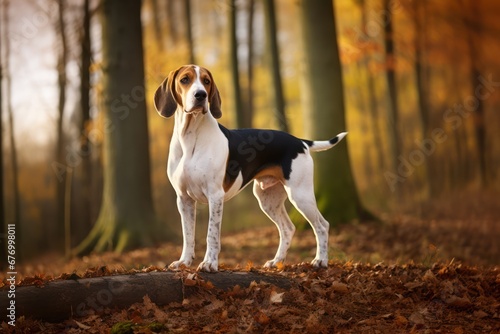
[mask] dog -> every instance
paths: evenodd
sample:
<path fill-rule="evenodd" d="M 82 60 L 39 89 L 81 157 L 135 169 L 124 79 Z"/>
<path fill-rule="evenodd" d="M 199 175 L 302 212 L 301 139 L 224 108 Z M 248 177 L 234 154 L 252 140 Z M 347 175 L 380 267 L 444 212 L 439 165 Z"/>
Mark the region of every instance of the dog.
<path fill-rule="evenodd" d="M 275 257 L 265 263 L 264 267 L 275 267 L 284 261 L 295 230 L 284 206 L 287 197 L 312 226 L 317 242 L 316 255 L 311 263 L 315 267 L 328 267 L 328 238 L 329 224 L 317 208 L 313 183 L 313 160 L 310 153 L 330 149 L 346 136 L 346 131 L 327 141 L 314 141 L 299 139 L 282 131 L 258 129 L 245 129 L 229 130 L 216 121 L 222 116 L 220 95 L 210 70 L 196 65 L 185 65 L 170 73 L 155 92 L 154 102 L 157 113 L 166 118 L 176 115 L 167 166 L 167 175 L 177 195 L 177 204 L 182 223 L 183 245 L 180 259 L 170 264 L 169 269 L 177 270 L 183 266 L 189 267 L 194 259 L 196 202 L 207 203 L 209 208 L 209 217 L 206 254 L 196 270 L 210 272 L 218 271 L 218 257 L 220 250 L 220 233 L 224 202 L 233 197 L 253 180 L 253 192 L 262 210 L 276 225 L 279 231 L 280 241 Z"/>

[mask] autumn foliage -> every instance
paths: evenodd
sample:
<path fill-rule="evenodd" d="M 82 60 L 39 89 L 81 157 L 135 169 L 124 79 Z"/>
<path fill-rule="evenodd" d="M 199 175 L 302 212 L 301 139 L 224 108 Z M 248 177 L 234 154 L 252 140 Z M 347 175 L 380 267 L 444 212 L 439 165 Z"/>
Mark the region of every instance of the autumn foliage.
<path fill-rule="evenodd" d="M 196 293 L 181 301 L 164 305 L 155 305 L 148 296 L 144 296 L 143 301 L 122 310 L 106 309 L 83 318 L 69 319 L 57 325 L 30 319 L 20 319 L 16 329 L 27 332 L 43 329 L 44 333 L 100 333 L 104 332 L 119 333 L 160 333 L 176 332 L 209 333 L 260 332 L 272 333 L 285 332 L 328 333 L 347 332 L 423 332 L 430 330 L 449 333 L 495 332 L 499 330 L 500 273 L 498 269 L 481 270 L 475 267 L 453 264 L 436 264 L 429 268 L 421 265 L 374 265 L 349 262 L 345 263 L 331 263 L 328 269 L 315 270 L 309 265 L 284 266 L 271 272 L 251 267 L 245 269 L 258 273 L 278 275 L 291 280 L 291 289 L 281 289 L 270 284 L 253 281 L 247 288 L 236 284 L 226 290 L 214 288 L 210 281 L 201 279 L 196 273 L 189 271 L 178 273 L 185 287 L 196 288 Z M 8 327 L 4 326 L 5 330 L 12 332 Z"/>

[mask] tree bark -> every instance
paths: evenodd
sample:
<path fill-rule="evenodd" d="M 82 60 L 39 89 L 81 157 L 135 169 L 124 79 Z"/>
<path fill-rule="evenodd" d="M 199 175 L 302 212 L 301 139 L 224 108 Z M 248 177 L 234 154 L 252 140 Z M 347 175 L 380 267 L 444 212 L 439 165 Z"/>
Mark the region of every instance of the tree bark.
<path fill-rule="evenodd" d="M 390 138 L 389 140 L 393 162 L 392 167 L 393 172 L 397 174 L 398 166 L 398 158 L 401 153 L 401 138 L 399 132 L 399 123 L 398 119 L 399 115 L 398 98 L 396 84 L 396 60 L 394 46 L 393 24 L 394 18 L 391 10 L 392 0 L 384 0 L 383 5 L 384 13 L 386 13 L 385 21 L 385 37 L 384 42 L 386 58 L 386 74 L 388 91 L 389 105 L 388 112 L 389 132 Z M 391 190 L 397 194 L 399 193 L 400 187 L 399 181 L 391 183 Z"/>
<path fill-rule="evenodd" d="M 415 38 L 414 42 L 415 54 L 415 64 L 414 62 L 415 71 L 418 106 L 422 129 L 422 139 L 431 138 L 432 121 L 429 102 L 428 85 L 427 70 L 424 58 L 424 52 L 426 47 L 427 31 L 426 17 L 428 13 L 426 9 L 427 5 L 425 1 L 415 1 L 413 4 L 413 17 L 415 29 Z M 435 157 L 429 156 L 425 159 L 425 182 L 428 186 L 429 190 L 429 194 L 433 195 L 439 193 L 433 178 L 431 175 L 431 164 L 435 161 Z"/>
<path fill-rule="evenodd" d="M 99 252 L 110 249 L 117 252 L 151 244 L 154 236 L 158 234 L 151 196 L 150 169 L 147 116 L 145 98 L 141 17 L 141 2 L 134 0 L 104 0 L 102 6 L 103 70 L 103 105 L 105 133 L 104 140 L 104 180 L 103 199 L 98 219 L 89 235 L 75 250 L 76 254 L 85 254 L 93 250 Z"/>
<path fill-rule="evenodd" d="M 14 112 L 13 114 L 11 99 L 12 95 L 11 88 L 10 55 L 10 43 L 8 37 L 10 33 L 9 24 L 9 0 L 5 0 L 3 6 L 3 36 L 5 52 L 4 66 L 5 70 L 4 76 L 5 84 L 5 97 L 8 116 L 9 137 L 10 153 L 10 160 L 12 171 L 13 207 L 13 214 L 12 223 L 16 225 L 16 238 L 18 245 L 22 242 L 21 217 L 19 182 L 19 168 L 17 154 L 16 140 L 14 134 Z M 16 259 L 18 260 L 22 259 L 22 252 L 21 247 L 16 247 Z"/>
<path fill-rule="evenodd" d="M 175 4 L 176 0 L 165 0 L 167 1 L 166 5 L 166 9 L 168 29 L 168 35 L 170 42 L 170 44 L 175 46 L 177 44 L 179 37 L 179 35 L 178 20 L 176 19 L 178 16 L 176 12 L 176 8 Z"/>
<path fill-rule="evenodd" d="M 58 100 L 58 115 L 56 129 L 56 161 L 64 165 L 64 133 L 63 128 L 64 112 L 66 101 L 66 95 L 67 77 L 66 68 L 68 53 L 66 30 L 64 19 L 65 11 L 65 0 L 58 0 L 58 17 L 56 27 L 59 36 L 59 45 L 57 65 L 59 95 Z M 66 180 L 67 173 L 59 174 L 57 186 L 57 218 L 56 237 L 55 239 L 58 245 L 60 241 L 64 240 L 65 230 L 65 194 L 67 178 Z M 66 172 L 69 167 L 66 167 Z"/>
<path fill-rule="evenodd" d="M 161 24 L 160 15 L 159 0 L 151 0 L 151 4 L 153 13 L 152 12 L 153 20 L 153 25 L 154 33 L 156 44 L 159 50 L 163 51 L 164 47 L 164 43 L 163 32 Z"/>
<path fill-rule="evenodd" d="M 266 27 L 266 36 L 269 52 L 272 77 L 272 84 L 273 90 L 272 95 L 274 98 L 275 117 L 277 121 L 279 129 L 289 133 L 289 129 L 285 111 L 285 102 L 282 85 L 280 66 L 280 59 L 279 48 L 277 38 L 277 30 L 275 4 L 273 0 L 264 0 L 265 25 Z"/>
<path fill-rule="evenodd" d="M 478 42 L 482 33 L 482 22 L 479 9 L 481 1 L 476 0 L 469 0 L 468 5 L 464 8 L 466 28 L 467 40 L 470 62 L 471 89 L 473 97 L 477 88 L 481 83 L 480 79 L 481 75 L 479 66 L 480 62 L 480 43 Z M 485 111 L 483 99 L 478 98 L 476 107 L 473 115 L 474 123 L 474 127 L 475 141 L 478 158 L 479 179 L 481 186 L 486 187 L 489 181 L 488 176 L 487 160 L 486 137 Z"/>
<path fill-rule="evenodd" d="M 245 123 L 250 129 L 253 123 L 254 105 L 253 89 L 254 77 L 254 20 L 255 4 L 255 0 L 248 0 L 248 23 L 247 27 L 248 39 L 248 48 L 247 71 L 247 81 L 248 83 L 246 100 L 247 108 L 245 115 Z"/>
<path fill-rule="evenodd" d="M 305 101 L 304 110 L 306 134 L 310 139 L 328 139 L 341 132 L 346 131 L 344 96 L 342 77 L 342 70 L 338 50 L 333 4 L 331 0 L 318 0 L 313 2 L 301 0 L 301 14 L 305 55 L 304 64 L 303 90 Z M 359 198 L 351 169 L 346 141 L 342 141 L 332 151 L 315 154 L 315 186 L 319 209 L 330 223 L 349 222 L 355 219 L 373 218 L 362 206 Z"/>
<path fill-rule="evenodd" d="M 190 64 L 195 64 L 194 45 L 192 30 L 192 21 L 191 4 L 191 0 L 184 0 L 184 4 L 186 29 L 186 38 L 188 47 L 189 61 Z"/>
<path fill-rule="evenodd" d="M 372 125 L 373 143 L 377 143 L 379 144 L 373 145 L 376 153 L 376 166 L 381 174 L 384 169 L 384 158 L 382 140 L 382 134 L 383 132 L 380 125 L 378 110 L 378 102 L 375 87 L 375 77 L 371 70 L 372 56 L 371 52 L 368 52 L 363 58 L 363 62 L 367 77 L 367 87 L 366 87 L 368 95 L 368 108 L 370 112 L 370 116 Z M 362 34 L 368 39 L 367 25 L 368 25 L 368 15 L 369 10 L 367 2 L 364 0 L 360 0 L 359 4 L 361 13 Z"/>
<path fill-rule="evenodd" d="M 202 289 L 211 289 L 209 282 L 217 289 L 228 290 L 237 285 L 244 288 L 249 286 L 253 282 L 265 282 L 287 290 L 292 287 L 293 281 L 285 277 L 251 272 L 231 272 L 227 271 L 215 273 L 199 273 L 188 279 L 188 274 L 180 272 L 153 272 L 128 275 L 106 276 L 94 278 L 60 280 L 50 282 L 40 287 L 36 286 L 17 286 L 16 291 L 16 318 L 23 316 L 46 321 L 58 322 L 71 317 L 83 317 L 94 312 L 99 312 L 107 308 L 116 308 L 125 309 L 135 303 L 142 302 L 145 296 L 149 296 L 152 302 L 160 306 L 175 302 L 180 303 L 186 298 L 194 295 Z M 7 298 L 1 298 L 0 305 L 2 319 L 6 319 L 6 312 L 9 302 Z M 0 290 L 2 294 L 7 294 L 8 286 Z"/>
<path fill-rule="evenodd" d="M 82 7 L 83 17 L 83 22 L 80 40 L 81 51 L 80 60 L 80 107 L 81 111 L 80 132 L 80 149 L 82 161 L 80 172 L 81 172 L 81 194 L 79 200 L 79 209 L 78 219 L 81 223 L 77 235 L 78 241 L 81 241 L 90 230 L 93 224 L 91 216 L 92 211 L 91 198 L 92 172 L 91 153 L 91 144 L 89 138 L 90 112 L 90 87 L 91 89 L 90 76 L 91 57 L 92 53 L 91 48 L 90 25 L 91 17 L 89 5 L 89 0 L 85 0 Z"/>
<path fill-rule="evenodd" d="M 245 128 L 250 127 L 246 123 L 245 113 L 243 107 L 240 79 L 239 70 L 238 48 L 237 33 L 236 35 L 237 26 L 237 22 L 236 18 L 237 14 L 236 0 L 230 0 L 229 17 L 229 26 L 228 26 L 230 37 L 230 57 L 231 77 L 233 89 L 234 108 L 236 115 L 236 128 Z"/>
<path fill-rule="evenodd" d="M 3 55 L 3 50 L 2 46 L 3 38 L 2 34 L 0 33 L 0 250 L 3 254 L 7 254 L 7 246 L 6 223 L 6 219 L 4 201 L 4 162 L 3 129 L 3 104 L 2 100 L 3 86 L 3 61 L 2 63 Z M 3 259 L 0 263 L 0 270 L 4 270 L 6 263 Z M 1 24 L 0 26 L 0 31 L 2 30 Z M 0 8 L 1 11 L 4 8 Z"/>

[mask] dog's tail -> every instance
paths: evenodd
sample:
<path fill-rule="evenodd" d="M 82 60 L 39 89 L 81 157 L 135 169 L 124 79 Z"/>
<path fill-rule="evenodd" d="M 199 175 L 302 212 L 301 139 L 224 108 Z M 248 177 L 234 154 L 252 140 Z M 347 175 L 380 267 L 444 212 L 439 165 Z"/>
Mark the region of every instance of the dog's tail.
<path fill-rule="evenodd" d="M 333 147 L 344 138 L 347 134 L 347 132 L 343 132 L 329 140 L 325 141 L 304 141 L 309 147 L 310 152 L 317 152 L 327 150 Z"/>

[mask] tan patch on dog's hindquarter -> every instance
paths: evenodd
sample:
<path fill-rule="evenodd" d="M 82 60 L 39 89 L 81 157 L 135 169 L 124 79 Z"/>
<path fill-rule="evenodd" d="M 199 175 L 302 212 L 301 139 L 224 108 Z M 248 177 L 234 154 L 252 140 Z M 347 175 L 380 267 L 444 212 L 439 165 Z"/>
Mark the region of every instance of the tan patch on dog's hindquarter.
<path fill-rule="evenodd" d="M 258 182 L 260 187 L 264 190 L 273 186 L 279 183 L 285 183 L 282 167 L 274 165 L 276 166 L 270 166 L 259 171 L 252 179 Z M 226 173 L 226 177 L 224 179 L 223 188 L 226 193 L 230 190 L 234 183 L 236 179 L 231 179 Z M 247 185 L 246 184 L 241 186 L 242 188 Z"/>

